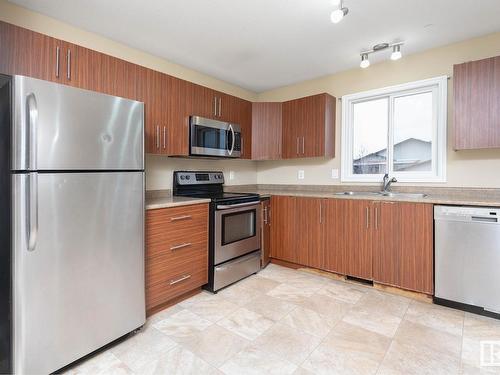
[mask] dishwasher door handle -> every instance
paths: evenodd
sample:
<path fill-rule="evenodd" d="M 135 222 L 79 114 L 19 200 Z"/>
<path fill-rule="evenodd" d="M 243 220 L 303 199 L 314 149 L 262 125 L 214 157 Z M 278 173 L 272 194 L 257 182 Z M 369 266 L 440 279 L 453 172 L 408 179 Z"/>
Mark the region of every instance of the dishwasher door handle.
<path fill-rule="evenodd" d="M 471 219 L 472 222 L 479 222 L 494 223 L 498 223 L 498 218 L 496 217 L 486 217 L 476 216 L 472 216 Z"/>

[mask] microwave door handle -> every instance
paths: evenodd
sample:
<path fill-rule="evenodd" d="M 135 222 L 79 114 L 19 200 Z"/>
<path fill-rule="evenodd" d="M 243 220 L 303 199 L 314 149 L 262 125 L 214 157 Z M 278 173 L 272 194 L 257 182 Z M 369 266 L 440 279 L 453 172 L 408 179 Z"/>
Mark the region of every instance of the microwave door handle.
<path fill-rule="evenodd" d="M 234 150 L 235 144 L 235 133 L 233 128 L 231 124 L 229 124 L 228 130 L 231 131 L 232 137 L 232 141 L 230 150 L 228 150 L 229 157 L 230 156 L 231 156 Z"/>

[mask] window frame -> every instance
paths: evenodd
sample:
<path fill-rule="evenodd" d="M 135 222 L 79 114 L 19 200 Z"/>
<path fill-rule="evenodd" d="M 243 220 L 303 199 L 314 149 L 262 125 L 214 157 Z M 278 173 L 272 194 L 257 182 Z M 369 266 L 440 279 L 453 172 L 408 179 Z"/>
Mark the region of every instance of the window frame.
<path fill-rule="evenodd" d="M 354 104 L 388 97 L 388 109 L 387 170 L 391 177 L 395 177 L 401 182 L 433 183 L 446 182 L 447 146 L 447 87 L 448 76 L 442 76 L 408 83 L 342 96 L 341 172 L 341 182 L 380 182 L 384 174 L 353 174 L 353 167 L 354 127 L 353 120 Z M 433 95 L 432 164 L 431 171 L 416 172 L 398 172 L 393 170 L 394 116 L 394 102 L 395 98 L 418 94 L 432 91 Z"/>

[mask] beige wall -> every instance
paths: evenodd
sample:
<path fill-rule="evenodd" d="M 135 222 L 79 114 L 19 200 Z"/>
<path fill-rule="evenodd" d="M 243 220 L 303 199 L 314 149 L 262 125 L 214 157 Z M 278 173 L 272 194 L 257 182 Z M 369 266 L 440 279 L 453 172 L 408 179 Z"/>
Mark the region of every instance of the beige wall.
<path fill-rule="evenodd" d="M 174 170 L 205 170 L 224 171 L 225 185 L 244 185 L 257 183 L 257 162 L 242 160 L 214 160 L 200 159 L 178 158 L 171 158 L 163 156 L 146 155 L 146 190 L 153 190 L 172 189 L 172 176 Z M 234 171 L 234 180 L 230 180 L 230 171 Z"/>
<path fill-rule="evenodd" d="M 323 92 L 327 92 L 339 98 L 344 95 L 372 89 L 444 75 L 452 76 L 454 64 L 500 55 L 500 32 L 486 36 L 427 51 L 417 54 L 405 56 L 401 60 L 394 62 L 390 60 L 373 65 L 366 69 L 359 68 L 259 94 L 258 101 L 282 101 Z M 480 150 L 456 152 L 452 150 L 453 124 L 453 80 L 451 79 L 448 86 L 448 143 L 447 184 L 434 184 L 438 186 L 500 187 L 500 150 Z M 341 105 L 339 100 L 337 107 L 336 150 L 336 158 L 331 160 L 321 159 L 304 159 L 300 160 L 258 163 L 258 184 L 340 184 L 340 180 L 331 179 L 331 168 L 340 168 Z M 305 170 L 305 180 L 297 180 L 298 169 Z"/>

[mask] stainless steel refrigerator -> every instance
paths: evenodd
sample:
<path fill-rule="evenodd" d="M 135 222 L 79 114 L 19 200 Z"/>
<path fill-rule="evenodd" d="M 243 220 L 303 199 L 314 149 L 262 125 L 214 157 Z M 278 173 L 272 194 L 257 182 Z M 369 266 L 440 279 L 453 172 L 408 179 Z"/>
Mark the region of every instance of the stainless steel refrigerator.
<path fill-rule="evenodd" d="M 145 321 L 144 263 L 144 206 L 143 103 L 20 76 L 0 76 L 0 232 L 0 315 L 0 372 L 14 372 L 20 374 L 40 374 L 53 372 L 143 325 Z"/>

